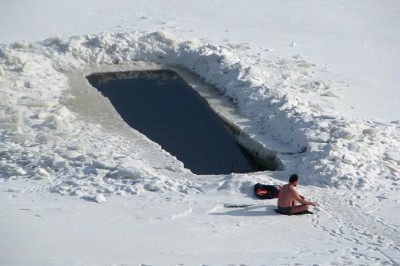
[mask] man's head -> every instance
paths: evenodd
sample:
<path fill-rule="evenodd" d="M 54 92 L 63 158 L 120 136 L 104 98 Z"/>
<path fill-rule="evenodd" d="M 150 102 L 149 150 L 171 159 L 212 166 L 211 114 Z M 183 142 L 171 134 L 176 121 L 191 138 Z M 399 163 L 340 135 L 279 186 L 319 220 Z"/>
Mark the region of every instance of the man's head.
<path fill-rule="evenodd" d="M 297 186 L 298 181 L 299 177 L 297 174 L 292 174 L 294 175 L 291 175 L 289 179 L 289 183 L 293 185 L 293 186 Z"/>

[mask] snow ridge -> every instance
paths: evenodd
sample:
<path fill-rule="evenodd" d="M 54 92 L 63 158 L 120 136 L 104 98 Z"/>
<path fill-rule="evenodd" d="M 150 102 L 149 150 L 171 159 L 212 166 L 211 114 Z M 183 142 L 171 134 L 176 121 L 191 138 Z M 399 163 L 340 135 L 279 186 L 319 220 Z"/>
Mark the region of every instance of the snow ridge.
<path fill-rule="evenodd" d="M 329 91 L 334 84 L 316 79 L 313 74 L 319 67 L 305 61 L 299 54 L 288 59 L 262 58 L 255 55 L 242 55 L 239 47 L 232 44 L 218 46 L 199 40 L 185 40 L 164 31 L 150 32 L 131 32 L 76 36 L 67 39 L 55 38 L 36 43 L 18 43 L 0 46 L 0 135 L 0 179 L 13 180 L 21 178 L 47 180 L 49 190 L 62 194 L 69 194 L 104 202 L 104 196 L 142 193 L 146 191 L 174 190 L 187 193 L 203 191 L 218 187 L 223 180 L 223 187 L 236 190 L 239 179 L 239 191 L 248 191 L 254 179 L 251 175 L 219 177 L 215 181 L 205 180 L 200 177 L 193 179 L 194 175 L 184 168 L 183 164 L 133 129 L 129 137 L 105 130 L 101 125 L 84 121 L 66 106 L 65 101 L 72 97 L 65 72 L 104 65 L 127 65 L 143 61 L 167 65 L 177 65 L 192 71 L 217 88 L 237 105 L 241 113 L 251 121 L 251 125 L 238 125 L 244 131 L 266 147 L 277 152 L 277 156 L 285 163 L 282 178 L 286 179 L 289 172 L 297 172 L 308 185 L 356 188 L 362 190 L 380 190 L 399 185 L 400 175 L 398 149 L 400 145 L 399 122 L 395 121 L 389 125 L 366 121 L 349 120 L 301 96 L 308 95 L 319 97 L 338 97 Z M 143 143 L 149 145 L 148 149 L 143 149 Z"/>

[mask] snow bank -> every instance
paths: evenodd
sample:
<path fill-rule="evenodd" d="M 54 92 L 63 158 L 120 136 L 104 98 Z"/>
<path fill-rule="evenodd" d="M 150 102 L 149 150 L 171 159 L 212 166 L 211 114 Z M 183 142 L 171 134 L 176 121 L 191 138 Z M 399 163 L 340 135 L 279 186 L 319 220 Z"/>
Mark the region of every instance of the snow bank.
<path fill-rule="evenodd" d="M 71 109 L 66 103 L 73 97 L 67 77 L 68 73 L 90 67 L 95 69 L 105 65 L 124 66 L 146 62 L 167 65 L 177 65 L 192 71 L 217 88 L 239 108 L 241 114 L 250 120 L 250 124 L 236 124 L 245 132 L 261 145 L 276 152 L 284 164 L 284 171 L 276 175 L 286 180 L 288 173 L 296 172 L 303 177 L 303 182 L 308 185 L 356 188 L 362 190 L 380 190 L 399 186 L 400 175 L 398 149 L 400 142 L 398 121 L 388 124 L 348 119 L 320 105 L 325 97 L 338 97 L 330 91 L 333 82 L 316 79 L 313 74 L 318 68 L 298 55 L 288 58 L 266 58 L 240 53 L 241 46 L 232 43 L 218 46 L 194 39 L 182 39 L 163 31 L 149 33 L 145 32 L 134 32 L 76 36 L 67 39 L 55 38 L 36 43 L 17 43 L 0 46 L 0 137 L 0 177 L 6 180 L 26 178 L 48 180 L 48 190 L 63 194 L 69 194 L 104 202 L 105 196 L 141 193 L 145 191 L 174 190 L 187 193 L 207 190 L 211 187 L 246 192 L 254 181 L 251 175 L 233 175 L 217 177 L 212 181 L 194 175 L 184 168 L 183 164 L 139 133 L 133 130 L 126 134 L 110 130 L 100 122 L 89 121 Z"/>

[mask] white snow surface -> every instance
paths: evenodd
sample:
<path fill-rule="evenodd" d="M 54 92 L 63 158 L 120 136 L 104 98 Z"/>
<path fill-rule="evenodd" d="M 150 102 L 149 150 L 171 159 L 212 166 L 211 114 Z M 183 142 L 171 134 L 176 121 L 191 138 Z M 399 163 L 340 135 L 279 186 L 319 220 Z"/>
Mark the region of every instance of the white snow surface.
<path fill-rule="evenodd" d="M 400 28 L 400 3 L 396 1 L 113 1 L 8 1 L 0 3 L 0 177 L 0 265 L 286 265 L 290 264 L 319 265 L 361 264 L 366 265 L 398 265 L 400 261 L 399 205 L 400 177 L 400 114 L 399 110 Z M 280 170 L 241 174 L 199 176 L 192 173 L 159 145 L 125 124 L 107 100 L 85 81 L 85 75 L 96 72 L 146 69 L 151 68 L 179 68 L 189 70 L 211 85 L 236 106 L 241 118 L 229 121 L 264 149 L 275 153 L 283 165 Z M 305 216 L 282 216 L 275 213 L 276 200 L 256 200 L 252 190 L 255 183 L 284 184 L 292 172 L 301 175 L 299 189 L 307 198 L 318 202 L 313 214 Z M 226 208 L 225 204 L 256 204 L 246 208 Z"/>

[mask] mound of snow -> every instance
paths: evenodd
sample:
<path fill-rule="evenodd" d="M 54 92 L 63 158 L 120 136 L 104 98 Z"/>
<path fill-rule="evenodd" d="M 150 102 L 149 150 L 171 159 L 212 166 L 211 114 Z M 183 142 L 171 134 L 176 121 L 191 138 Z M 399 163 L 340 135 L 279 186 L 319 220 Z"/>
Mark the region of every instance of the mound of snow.
<path fill-rule="evenodd" d="M 181 39 L 166 31 L 149 33 L 135 32 L 77 36 L 66 39 L 55 38 L 36 43 L 26 44 L 17 43 L 0 46 L 1 79 L 0 128 L 1 149 L 0 177 L 4 179 L 41 178 L 52 180 L 49 190 L 84 197 L 96 195 L 120 195 L 126 193 L 172 190 L 186 192 L 190 190 L 206 190 L 209 183 L 205 184 L 184 168 L 183 164 L 135 130 L 112 129 L 101 121 L 95 122 L 66 103 L 74 97 L 72 85 L 67 77 L 69 73 L 87 69 L 100 69 L 106 65 L 127 69 L 134 64 L 178 65 L 195 73 L 212 85 L 237 106 L 241 114 L 249 120 L 250 124 L 236 124 L 262 146 L 274 151 L 284 164 L 284 170 L 278 175 L 286 179 L 288 172 L 296 172 L 302 176 L 305 184 L 321 186 L 343 186 L 360 189 L 383 189 L 399 185 L 400 176 L 399 163 L 394 147 L 400 147 L 399 127 L 395 123 L 388 125 L 348 119 L 322 107 L 318 103 L 302 98 L 303 93 L 317 97 L 331 97 L 329 81 L 316 80 L 312 75 L 315 65 L 306 61 L 299 55 L 283 59 L 256 57 L 240 53 L 241 48 L 233 44 L 218 46 L 198 40 Z M 87 100 L 102 103 L 101 96 L 81 90 Z M 233 178 L 223 185 L 224 189 L 238 190 Z"/>

